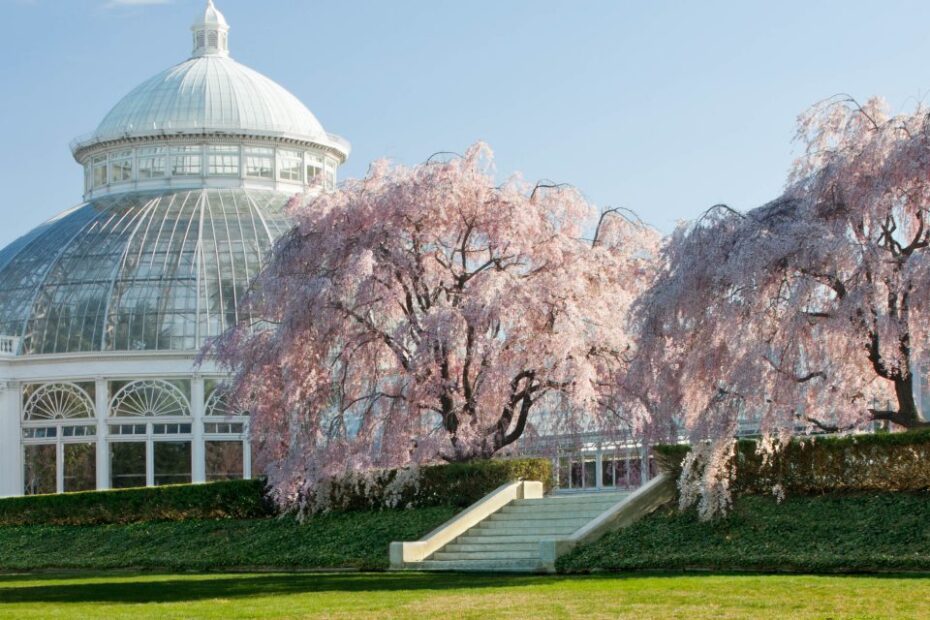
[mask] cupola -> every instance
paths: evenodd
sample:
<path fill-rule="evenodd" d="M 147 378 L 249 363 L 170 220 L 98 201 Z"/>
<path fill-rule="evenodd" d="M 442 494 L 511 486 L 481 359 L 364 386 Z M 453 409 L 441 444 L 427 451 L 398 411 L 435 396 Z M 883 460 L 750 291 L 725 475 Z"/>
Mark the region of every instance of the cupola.
<path fill-rule="evenodd" d="M 193 57 L 212 56 L 229 56 L 228 37 L 229 26 L 223 15 L 215 6 L 213 0 L 208 0 L 204 15 L 194 23 L 191 29 L 193 33 Z"/>

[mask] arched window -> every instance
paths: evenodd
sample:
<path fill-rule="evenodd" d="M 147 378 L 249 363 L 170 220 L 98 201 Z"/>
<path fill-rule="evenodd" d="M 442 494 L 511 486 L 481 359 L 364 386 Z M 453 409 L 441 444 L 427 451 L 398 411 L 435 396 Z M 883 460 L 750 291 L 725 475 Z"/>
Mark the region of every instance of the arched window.
<path fill-rule="evenodd" d="M 28 421 L 49 420 L 65 420 L 95 417 L 94 405 L 88 394 L 77 385 L 69 383 L 45 384 L 32 391 L 24 406 L 24 420 Z"/>
<path fill-rule="evenodd" d="M 24 494 L 37 494 L 91 490 L 96 488 L 96 440 L 95 407 L 90 394 L 80 385 L 71 382 L 24 386 L 23 420 Z"/>
<path fill-rule="evenodd" d="M 110 417 L 185 417 L 190 416 L 190 408 L 187 398 L 179 388 L 172 384 L 161 380 L 145 380 L 131 383 L 119 390 L 110 403 Z"/>
<path fill-rule="evenodd" d="M 110 403 L 108 433 L 110 464 L 110 487 L 117 488 L 187 483 L 192 481 L 192 425 L 189 400 L 180 388 L 166 380 L 139 380 L 127 384 L 117 391 Z"/>
<path fill-rule="evenodd" d="M 205 403 L 204 415 L 205 457 L 205 472 L 207 481 L 237 479 L 252 476 L 248 431 L 248 412 L 242 412 L 231 408 L 225 390 L 221 387 L 217 387 L 210 394 Z"/>

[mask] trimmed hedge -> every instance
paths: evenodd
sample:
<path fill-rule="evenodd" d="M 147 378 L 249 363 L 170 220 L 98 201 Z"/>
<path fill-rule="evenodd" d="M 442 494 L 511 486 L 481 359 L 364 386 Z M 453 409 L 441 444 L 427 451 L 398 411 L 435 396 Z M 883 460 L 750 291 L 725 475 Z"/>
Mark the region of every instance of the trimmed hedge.
<path fill-rule="evenodd" d="M 763 465 L 762 456 L 756 453 L 754 440 L 739 440 L 736 452 L 736 475 L 732 489 L 738 494 L 769 493 L 776 484 L 780 484 L 788 494 L 809 494 L 851 491 L 918 491 L 930 489 L 930 428 L 908 432 L 801 438 L 793 440 L 767 463 Z M 664 471 L 677 476 L 680 472 L 682 460 L 691 448 L 685 445 L 666 445 L 653 448 L 658 465 Z"/>
<path fill-rule="evenodd" d="M 69 525 L 118 524 L 151 521 L 179 521 L 199 519 L 253 519 L 272 516 L 275 510 L 265 495 L 264 482 L 259 480 L 240 480 L 202 484 L 85 492 L 0 499 L 0 526 L 42 524 Z M 363 475 L 353 475 L 332 481 L 326 488 L 331 500 L 327 505 L 329 511 L 381 510 L 441 506 L 463 507 L 470 505 L 502 484 L 521 479 L 542 481 L 547 490 L 552 487 L 552 467 L 548 459 L 501 459 L 420 467 L 408 484 L 395 484 L 408 470 L 385 470 Z"/>
<path fill-rule="evenodd" d="M 330 511 L 398 509 L 443 506 L 465 507 L 475 502 L 503 484 L 518 480 L 534 480 L 543 482 L 546 491 L 553 486 L 552 464 L 548 459 L 540 458 L 482 460 L 460 463 L 423 466 L 408 478 L 398 478 L 410 474 L 411 470 L 383 470 L 363 475 L 351 475 L 333 481 L 324 492 L 328 493 L 328 500 L 320 503 Z"/>
<path fill-rule="evenodd" d="M 260 480 L 236 480 L 193 485 L 176 485 L 157 487 L 33 496 L 0 499 L 0 526 L 39 524 L 75 525 L 118 524 L 146 521 L 179 521 L 195 519 L 247 519 L 267 517 L 272 514 L 272 509 L 264 494 L 264 482 Z"/>
<path fill-rule="evenodd" d="M 682 512 L 673 507 L 665 507 L 626 528 L 607 534 L 595 542 L 580 546 L 557 560 L 557 570 L 564 573 L 643 570 L 708 570 L 823 573 L 828 572 L 930 571 L 930 492 L 836 493 L 812 496 L 788 495 L 781 504 L 772 496 L 748 495 L 737 497 L 727 518 L 706 522 L 700 520 L 695 508 Z"/>

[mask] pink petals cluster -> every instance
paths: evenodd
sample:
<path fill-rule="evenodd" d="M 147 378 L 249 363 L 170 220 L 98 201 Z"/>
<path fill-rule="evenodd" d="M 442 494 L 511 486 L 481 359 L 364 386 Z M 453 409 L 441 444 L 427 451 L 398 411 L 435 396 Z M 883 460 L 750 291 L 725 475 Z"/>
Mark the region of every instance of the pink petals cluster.
<path fill-rule="evenodd" d="M 282 504 L 320 507 L 320 481 L 352 471 L 490 456 L 512 444 L 535 425 L 581 415 L 590 426 L 617 422 L 605 419 L 601 405 L 628 357 L 631 337 L 625 321 L 626 311 L 650 280 L 660 236 L 646 226 L 614 214 L 604 218 L 594 244 L 581 238 L 597 214 L 577 190 L 561 186 L 531 186 L 516 177 L 496 185 L 489 147 L 478 143 L 463 156 L 407 168 L 377 162 L 364 179 L 348 181 L 336 191 L 297 198 L 289 208 L 297 226 L 277 244 L 269 263 L 255 282 L 247 304 L 257 323 L 239 326 L 216 344 L 216 355 L 234 372 L 233 397 L 251 412 L 256 454 Z"/>
<path fill-rule="evenodd" d="M 726 509 L 727 477 L 721 473 L 732 454 L 732 437 L 740 428 L 756 427 L 770 439 L 764 444 L 773 450 L 794 434 L 816 431 L 854 431 L 879 420 L 907 428 L 923 425 L 915 399 L 915 373 L 927 363 L 930 314 L 930 228 L 926 225 L 930 203 L 930 127 L 926 110 L 892 118 L 878 99 L 861 106 L 845 97 L 818 104 L 799 119 L 799 138 L 806 149 L 796 165 L 784 196 L 745 215 L 718 205 L 697 222 L 679 229 L 665 251 L 663 269 L 655 287 L 638 303 L 636 314 L 642 326 L 637 359 L 625 382 L 643 391 L 642 400 L 657 419 L 687 432 L 705 463 L 683 485 L 694 487 L 683 496 L 699 503 L 706 517 Z"/>

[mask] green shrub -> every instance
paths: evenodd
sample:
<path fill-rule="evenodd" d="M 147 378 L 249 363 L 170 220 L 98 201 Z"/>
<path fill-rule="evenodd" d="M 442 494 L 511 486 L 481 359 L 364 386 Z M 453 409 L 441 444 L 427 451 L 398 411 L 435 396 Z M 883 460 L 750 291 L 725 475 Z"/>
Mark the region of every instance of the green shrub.
<path fill-rule="evenodd" d="M 547 491 L 552 487 L 552 467 L 549 459 L 537 458 L 515 459 L 497 459 L 427 466 L 420 467 L 413 476 L 409 470 L 383 470 L 348 476 L 335 480 L 323 490 L 327 495 L 325 501 L 316 502 L 328 510 L 371 510 L 436 506 L 465 507 L 475 502 L 503 484 L 518 480 L 542 481 Z"/>
<path fill-rule="evenodd" d="M 840 491 L 916 491 L 930 489 L 930 429 L 899 433 L 882 433 L 842 436 L 797 438 L 776 453 L 767 463 L 763 463 L 762 455 L 756 452 L 756 441 L 743 439 L 737 443 L 735 470 L 736 474 L 733 489 L 736 493 L 769 493 L 776 484 L 780 484 L 788 494 L 810 494 Z M 661 469 L 677 476 L 680 472 L 681 461 L 691 448 L 683 445 L 655 446 L 654 453 Z"/>
<path fill-rule="evenodd" d="M 930 571 L 930 493 L 924 492 L 878 492 L 834 493 L 814 496 L 790 495 L 780 503 L 772 496 L 750 495 L 737 497 L 727 518 L 702 522 L 694 508 L 680 513 L 675 507 L 665 507 L 626 528 L 610 533 L 559 558 L 556 565 L 560 572 L 655 570 L 696 570 L 827 572 Z"/>
<path fill-rule="evenodd" d="M 264 495 L 264 483 L 259 480 L 237 480 L 193 485 L 178 485 L 105 491 L 97 491 L 0 499 L 0 525 L 54 524 L 65 525 L 114 524 L 148 521 L 179 521 L 193 519 L 243 519 L 264 517 L 271 514 L 271 508 Z"/>
<path fill-rule="evenodd" d="M 0 571 L 56 569 L 131 569 L 186 571 L 222 570 L 249 568 L 304 569 L 355 568 L 369 570 L 384 570 L 388 564 L 388 548 L 391 541 L 416 540 L 455 515 L 453 507 L 431 507 L 417 510 L 339 513 L 316 516 L 301 522 L 290 516 L 276 518 L 171 521 L 84 526 L 62 525 L 32 525 L 0 527 Z"/>
<path fill-rule="evenodd" d="M 256 479 L 202 484 L 87 492 L 0 499 L 0 525 L 52 524 L 65 525 L 114 524 L 151 521 L 180 521 L 198 519 L 250 519 L 270 516 L 275 512 L 264 492 L 264 483 Z M 405 470 L 384 470 L 348 476 L 333 481 L 324 488 L 330 499 L 326 507 L 333 511 L 397 509 L 436 506 L 464 507 L 473 503 L 502 484 L 521 479 L 542 481 L 548 490 L 552 484 L 551 463 L 545 459 L 500 459 L 420 467 L 410 484 L 393 484 Z"/>

